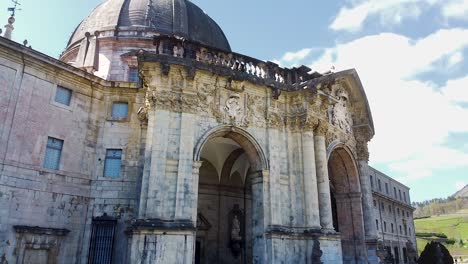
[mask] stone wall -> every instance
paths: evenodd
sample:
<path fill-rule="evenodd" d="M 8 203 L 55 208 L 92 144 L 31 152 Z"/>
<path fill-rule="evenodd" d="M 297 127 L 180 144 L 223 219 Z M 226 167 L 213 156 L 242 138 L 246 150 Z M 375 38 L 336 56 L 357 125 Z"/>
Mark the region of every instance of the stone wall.
<path fill-rule="evenodd" d="M 141 128 L 137 112 L 143 102 L 143 97 L 138 90 L 129 88 L 110 88 L 110 83 L 102 85 L 98 80 L 90 76 L 83 78 L 78 70 L 61 65 L 51 65 L 35 58 L 34 52 L 14 52 L 3 46 L 0 49 L 0 88 L 2 95 L 0 99 L 0 250 L 0 259 L 4 258 L 10 263 L 22 263 L 21 257 L 28 258 L 30 253 L 21 253 L 24 246 L 19 233 L 15 231 L 14 226 L 41 227 L 28 232 L 37 232 L 36 241 L 47 228 L 54 230 L 66 229 L 70 232 L 61 237 L 60 248 L 55 256 L 57 263 L 87 262 L 87 258 L 92 218 L 106 214 L 118 218 L 118 225 L 116 233 L 116 260 L 126 255 L 127 243 L 124 231 L 136 212 L 141 166 L 141 142 L 145 139 L 141 135 Z M 115 179 L 102 177 L 106 148 L 120 148 L 124 150 L 121 178 Z M 48 136 L 64 140 L 59 170 L 43 169 L 44 156 Z M 111 104 L 116 101 L 127 101 L 130 107 L 128 120 L 110 120 Z M 54 101 L 57 85 L 73 90 L 70 106 L 62 105 Z M 39 252 L 45 256 L 56 249 L 46 248 Z M 43 234 L 51 239 L 56 236 Z"/>

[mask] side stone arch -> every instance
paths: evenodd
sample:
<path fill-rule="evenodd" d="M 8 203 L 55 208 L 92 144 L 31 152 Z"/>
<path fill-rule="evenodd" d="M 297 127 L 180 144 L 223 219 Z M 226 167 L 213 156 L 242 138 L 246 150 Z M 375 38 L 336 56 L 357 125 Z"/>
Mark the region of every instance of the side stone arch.
<path fill-rule="evenodd" d="M 268 188 L 269 174 L 269 163 L 264 151 L 254 136 L 244 129 L 233 126 L 218 126 L 208 131 L 202 136 L 198 140 L 195 144 L 193 158 L 195 163 L 203 166 L 200 161 L 206 157 L 206 149 L 212 148 L 218 144 L 228 144 L 230 141 L 236 144 L 238 148 L 233 150 L 226 158 L 220 171 L 221 176 L 230 173 L 233 164 L 229 163 L 234 161 L 242 155 L 245 155 L 244 160 L 249 167 L 244 183 L 243 205 L 237 207 L 243 209 L 243 221 L 245 229 L 243 240 L 242 258 L 246 259 L 246 263 L 268 263 L 265 253 L 267 248 L 266 225 L 269 218 L 270 206 L 270 200 Z M 193 183 L 196 191 L 197 201 L 199 196 L 206 196 L 206 193 L 199 193 L 199 190 L 205 190 L 197 184 L 202 176 L 195 168 L 194 172 Z M 211 252 L 222 252 L 224 243 L 219 243 L 214 247 L 210 247 Z M 233 190 L 234 185 L 228 186 L 223 186 L 224 182 L 220 181 L 221 189 L 225 187 L 229 188 L 230 196 L 234 194 Z M 221 227 L 218 232 L 232 231 L 231 228 Z M 199 203 L 194 208 L 194 213 L 197 214 Z M 221 206 L 219 210 L 227 210 L 226 208 L 222 209 Z M 230 224 L 228 219 L 224 222 Z M 199 204 L 202 211 L 203 205 Z M 197 261 L 197 254 L 194 255 Z M 224 263 L 222 260 L 217 262 Z"/>
<path fill-rule="evenodd" d="M 195 147 L 194 152 L 194 161 L 200 161 L 203 148 L 208 141 L 214 138 L 219 137 L 228 138 L 233 140 L 243 148 L 248 157 L 253 170 L 254 171 L 269 171 L 269 163 L 264 152 L 262 148 L 256 139 L 250 133 L 243 129 L 238 127 L 232 126 L 219 126 L 212 129 L 205 133 L 198 141 Z"/>
<path fill-rule="evenodd" d="M 328 162 L 328 167 L 331 189 L 332 209 L 333 221 L 335 229 L 340 235 L 343 254 L 343 263 L 367 263 L 367 253 L 365 241 L 365 233 L 362 200 L 362 192 L 359 168 L 355 157 L 350 149 L 346 144 L 339 142 L 335 142 L 329 146 L 327 150 Z"/>
<path fill-rule="evenodd" d="M 347 177 L 347 183 L 349 184 L 349 188 L 348 192 L 359 193 L 361 192 L 360 175 L 357 162 L 354 154 L 349 146 L 344 143 L 339 141 L 335 141 L 330 144 L 327 149 L 327 160 L 330 162 L 337 158 L 341 161 L 340 167 L 346 175 Z M 333 159 L 332 155 L 336 155 L 335 159 Z"/>

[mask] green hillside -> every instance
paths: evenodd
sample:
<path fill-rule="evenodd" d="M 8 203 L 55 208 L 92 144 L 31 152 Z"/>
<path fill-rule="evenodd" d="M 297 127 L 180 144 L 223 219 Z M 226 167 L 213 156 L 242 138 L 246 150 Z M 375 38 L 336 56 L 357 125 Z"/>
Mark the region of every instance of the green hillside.
<path fill-rule="evenodd" d="M 445 234 L 449 241 L 444 244 L 448 249 L 452 255 L 468 255 L 468 209 L 458 211 L 457 213 L 447 215 L 435 216 L 429 218 L 415 219 L 416 233 L 438 233 Z M 422 238 L 420 234 L 417 238 L 418 248 L 419 253 L 421 253 L 429 239 L 438 239 L 437 237 L 428 235 L 430 237 Z M 459 244 L 460 239 L 463 241 L 463 245 Z M 450 244 L 450 240 L 454 240 L 454 244 Z"/>

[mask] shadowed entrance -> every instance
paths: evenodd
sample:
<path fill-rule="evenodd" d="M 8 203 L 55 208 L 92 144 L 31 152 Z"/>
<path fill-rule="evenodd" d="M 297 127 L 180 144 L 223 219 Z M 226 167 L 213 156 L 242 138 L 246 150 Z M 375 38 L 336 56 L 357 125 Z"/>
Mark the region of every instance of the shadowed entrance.
<path fill-rule="evenodd" d="M 328 164 L 330 181 L 332 207 L 333 221 L 333 225 L 336 231 L 340 233 L 341 239 L 344 263 L 367 263 L 365 241 L 364 225 L 362 205 L 362 197 L 357 167 L 350 152 L 344 148 L 338 148 L 333 150 L 329 158 Z"/>
<path fill-rule="evenodd" d="M 261 186 L 261 182 L 255 185 L 252 184 L 253 175 L 258 175 L 258 171 L 262 169 L 258 146 L 249 139 L 248 135 L 244 135 L 231 131 L 236 128 L 225 127 L 205 139 L 200 150 L 199 158 L 202 162 L 199 173 L 198 205 L 197 214 L 197 233 L 195 249 L 195 263 L 230 263 L 235 264 L 252 263 L 255 255 L 254 245 L 261 245 L 255 241 L 255 232 L 263 234 L 263 208 L 257 208 L 253 210 L 253 200 L 262 199 L 262 195 L 253 195 L 256 186 Z M 239 130 L 242 134 L 247 132 Z"/>

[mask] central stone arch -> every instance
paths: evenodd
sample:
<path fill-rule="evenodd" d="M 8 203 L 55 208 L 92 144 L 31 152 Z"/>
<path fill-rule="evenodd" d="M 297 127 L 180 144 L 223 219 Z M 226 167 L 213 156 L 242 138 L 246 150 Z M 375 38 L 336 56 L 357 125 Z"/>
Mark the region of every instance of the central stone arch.
<path fill-rule="evenodd" d="M 263 175 L 268 172 L 268 162 L 260 145 L 254 137 L 244 129 L 231 126 L 220 126 L 209 131 L 199 139 L 194 152 L 194 160 L 200 162 L 197 202 L 197 230 L 194 263 L 217 263 L 238 264 L 251 263 L 264 258 L 264 208 Z"/>
<path fill-rule="evenodd" d="M 344 263 L 367 263 L 367 257 L 365 241 L 364 218 L 362 204 L 362 194 L 358 167 L 353 154 L 345 144 L 337 144 L 330 147 L 328 151 L 328 165 L 330 184 L 330 190 L 332 206 L 333 223 L 334 229 L 340 233 Z"/>

